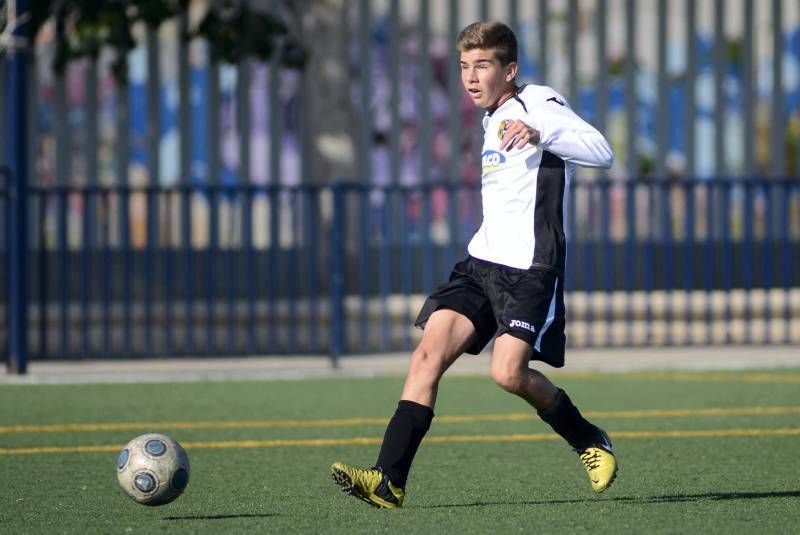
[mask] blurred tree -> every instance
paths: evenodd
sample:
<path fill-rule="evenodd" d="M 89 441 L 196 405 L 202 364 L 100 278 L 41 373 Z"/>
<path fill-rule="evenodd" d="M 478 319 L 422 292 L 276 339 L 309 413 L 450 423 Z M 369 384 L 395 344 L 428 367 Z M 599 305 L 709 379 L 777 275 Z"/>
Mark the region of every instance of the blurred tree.
<path fill-rule="evenodd" d="M 127 78 L 127 55 L 137 45 L 131 32 L 134 25 L 140 21 L 152 28 L 157 28 L 165 21 L 188 9 L 190 0 L 37 0 L 31 3 L 31 35 L 35 35 L 52 16 L 55 21 L 55 51 L 53 67 L 60 74 L 71 61 L 85 57 L 95 58 L 103 47 L 110 47 L 115 53 L 112 71 L 119 81 Z M 253 9 L 246 0 L 221 0 L 210 2 L 206 14 L 197 26 L 183 37 L 189 39 L 198 37 L 206 39 L 215 58 L 224 61 L 235 63 L 245 57 L 269 58 L 276 50 L 281 49 L 282 65 L 301 69 L 307 61 L 307 53 L 296 39 L 290 35 L 284 22 L 269 12 Z"/>
<path fill-rule="evenodd" d="M 286 3 L 287 15 L 308 51 L 308 67 L 303 77 L 304 127 L 313 156 L 308 173 L 310 179 L 353 179 L 359 176 L 359 171 L 356 167 L 356 148 L 355 139 L 357 120 L 351 93 L 353 81 L 350 66 L 350 47 L 352 43 L 353 31 L 349 18 L 353 3 L 346 0 L 294 0 Z"/>

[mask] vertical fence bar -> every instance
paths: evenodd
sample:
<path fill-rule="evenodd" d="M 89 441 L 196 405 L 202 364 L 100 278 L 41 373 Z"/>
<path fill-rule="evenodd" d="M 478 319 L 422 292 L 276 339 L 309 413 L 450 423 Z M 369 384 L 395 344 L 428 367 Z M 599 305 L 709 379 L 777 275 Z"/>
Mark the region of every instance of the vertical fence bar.
<path fill-rule="evenodd" d="M 30 152 L 26 161 L 31 204 L 28 209 L 33 215 L 30 236 L 32 240 L 29 257 L 37 260 L 30 263 L 29 270 L 33 273 L 39 273 L 38 285 L 39 311 L 38 318 L 39 336 L 27 336 L 28 358 L 33 354 L 44 357 L 46 353 L 49 314 L 47 309 L 48 291 L 48 268 L 46 261 L 46 207 L 47 197 L 40 188 L 41 184 L 36 171 L 39 147 L 38 116 L 38 92 L 39 88 L 35 47 L 34 43 L 29 59 L 28 76 L 26 91 L 29 97 L 26 101 L 27 107 L 25 113 L 27 124 L 27 144 Z M 28 299 L 33 306 L 36 298 L 32 297 Z M 4 162 L 0 154 L 0 165 Z M 0 86 L 0 96 L 4 95 Z M 0 117 L 0 125 L 4 124 Z M 0 63 L 0 69 L 4 68 Z"/>
<path fill-rule="evenodd" d="M 657 97 L 657 109 L 656 136 L 657 152 L 654 171 L 656 179 L 666 179 L 666 158 L 668 150 L 668 121 L 669 107 L 667 65 L 666 61 L 667 47 L 667 23 L 668 17 L 666 0 L 658 0 L 657 9 L 657 78 L 658 82 Z"/>
<path fill-rule="evenodd" d="M 38 332 L 33 336 L 38 337 L 36 353 L 29 347 L 29 357 L 34 354 L 39 358 L 44 359 L 48 358 L 49 348 L 50 316 L 48 308 L 50 272 L 49 267 L 46 228 L 48 205 L 50 201 L 50 195 L 36 183 L 32 189 L 31 200 L 37 202 L 31 207 L 37 227 L 36 231 L 37 239 L 33 247 L 37 261 L 36 271 L 38 275 Z M 8 178 L 0 171 L 0 190 L 8 186 Z M 0 215 L 4 212 L 5 192 L 0 191 Z M 5 301 L 5 296 L 0 292 L 0 298 Z M 103 281 L 104 289 L 107 285 L 107 281 Z M 35 173 L 29 173 L 29 176 L 35 176 Z"/>
<path fill-rule="evenodd" d="M 220 222 L 221 229 L 226 229 L 226 234 L 220 237 L 220 255 L 224 261 L 222 283 L 224 289 L 223 302 L 225 318 L 223 322 L 226 334 L 222 352 L 226 354 L 233 354 L 236 341 L 236 269 L 235 260 L 237 252 L 236 215 L 241 199 L 239 194 L 242 181 L 241 172 L 235 177 L 236 184 L 220 184 L 220 193 L 219 200 L 222 208 L 227 205 L 227 211 L 221 213 L 226 216 L 227 222 Z M 239 79 L 237 75 L 234 106 L 239 106 L 239 100 L 242 96 L 239 92 Z M 241 136 L 238 143 L 242 142 Z"/>
<path fill-rule="evenodd" d="M 69 70 L 55 77 L 55 117 L 56 157 L 57 209 L 57 251 L 59 270 L 59 328 L 60 332 L 57 356 L 63 356 L 70 353 L 69 304 L 71 284 L 70 273 L 71 273 L 68 237 L 68 188 L 71 172 L 71 151 L 67 110 L 68 87 L 66 81 Z"/>
<path fill-rule="evenodd" d="M 753 262 L 756 257 L 754 254 L 753 239 L 753 231 L 754 219 L 753 215 L 754 207 L 754 196 L 753 179 L 750 177 L 746 177 L 743 183 L 744 188 L 743 209 L 743 236 L 742 255 L 744 259 L 742 263 L 742 275 L 743 285 L 745 292 L 744 312 L 745 332 L 745 343 L 749 344 L 752 343 L 752 324 L 753 316 L 752 312 L 753 282 Z"/>
<path fill-rule="evenodd" d="M 0 250 L 7 252 L 8 248 L 9 231 L 8 226 L 9 194 L 11 175 L 10 169 L 0 159 Z M 0 325 L 0 360 L 6 361 L 7 372 L 8 366 L 8 319 L 9 314 L 8 299 L 8 268 L 7 263 L 0 263 L 0 300 L 2 304 L 3 319 Z M 0 72 L 6 68 L 3 58 L 0 58 Z M 3 120 L 4 105 L 0 105 L 0 120 Z M 5 90 L 0 85 L 0 95 L 5 96 Z M 0 151 L 0 158 L 5 149 L 3 147 Z M 4 121 L 0 125 L 5 125 Z M 0 146 L 5 144 L 0 142 Z"/>
<path fill-rule="evenodd" d="M 384 231 L 384 238 L 388 255 L 392 250 L 397 235 L 401 244 L 406 244 L 406 229 L 393 232 L 394 226 L 390 222 L 396 220 L 405 221 L 404 209 L 407 205 L 405 199 L 397 193 L 400 186 L 401 154 L 400 137 L 401 132 L 400 115 L 400 63 L 401 59 L 400 50 L 401 42 L 400 25 L 399 0 L 390 0 L 390 19 L 389 62 L 388 66 L 390 85 L 390 121 L 389 144 L 389 161 L 390 187 L 387 191 L 384 203 L 385 218 L 389 221 L 388 226 Z M 391 266 L 398 263 L 390 260 L 387 266 L 387 276 L 389 284 L 388 292 L 391 293 L 391 283 L 392 277 Z M 396 208 L 400 210 L 399 219 L 392 216 Z M 394 273 L 403 273 L 402 269 L 395 268 Z M 408 293 L 402 292 L 406 301 L 410 292 L 410 288 Z M 401 316 L 400 323 L 405 324 L 407 319 Z M 386 323 L 390 322 L 387 317 Z M 391 328 L 387 325 L 387 330 Z"/>
<path fill-rule="evenodd" d="M 279 203 L 280 187 L 275 183 L 269 190 L 270 238 L 269 243 L 268 262 L 269 268 L 267 276 L 268 280 L 267 290 L 268 300 L 268 321 L 269 325 L 268 346 L 272 352 L 278 348 L 278 328 L 279 324 L 278 309 L 278 287 L 281 261 L 280 256 L 279 228 L 280 224 L 279 213 Z"/>
<path fill-rule="evenodd" d="M 665 293 L 665 311 L 664 322 L 666 331 L 665 338 L 666 345 L 673 345 L 673 299 L 674 277 L 673 238 L 672 219 L 673 221 L 672 201 L 671 197 L 672 187 L 668 181 L 663 181 L 659 183 L 664 191 L 660 196 L 662 201 L 661 206 L 661 244 L 664 250 L 663 271 L 663 286 Z"/>
<path fill-rule="evenodd" d="M 611 227 L 611 211 L 613 190 L 611 182 L 607 179 L 603 179 L 600 183 L 602 206 L 600 217 L 601 217 L 601 236 L 603 247 L 604 282 L 603 284 L 606 304 L 604 313 L 605 327 L 605 335 L 603 343 L 607 346 L 611 345 L 613 340 L 612 333 L 612 328 L 614 320 L 613 297 L 615 288 L 614 285 L 614 276 L 615 260 L 614 249 L 612 244 Z"/>
<path fill-rule="evenodd" d="M 220 171 L 220 95 L 219 64 L 213 56 L 208 61 L 208 92 L 207 155 L 208 166 L 206 190 L 209 208 L 208 229 L 208 241 L 206 253 L 206 276 L 205 287 L 206 295 L 206 354 L 213 354 L 216 349 L 216 282 L 215 277 L 219 246 L 219 211 L 220 193 L 219 189 L 221 180 Z"/>
<path fill-rule="evenodd" d="M 772 60 L 771 130 L 771 151 L 770 156 L 771 164 L 771 173 L 773 177 L 782 177 L 786 174 L 785 157 L 784 153 L 786 130 L 786 121 L 783 88 L 783 55 L 784 45 L 782 23 L 782 10 L 783 0 L 772 0 L 773 55 Z"/>
<path fill-rule="evenodd" d="M 7 74 L 6 72 L 8 67 L 5 53 L 4 55 L 0 55 L 0 96 L 5 101 L 7 95 Z M 5 128 L 7 118 L 6 117 L 6 105 L 0 105 L 0 125 L 4 125 L 3 128 Z M 5 143 L 0 143 L 0 164 L 4 164 L 7 162 L 6 155 L 6 150 Z M 10 180 L 10 169 L 4 167 L 1 173 L 3 180 Z M 3 183 L 7 186 L 8 182 Z M 8 175 L 4 173 L 9 173 Z"/>
<path fill-rule="evenodd" d="M 686 45 L 687 61 L 685 87 L 686 92 L 684 118 L 686 128 L 684 134 L 685 141 L 686 174 L 688 178 L 694 179 L 696 175 L 695 133 L 696 105 L 695 81 L 697 70 L 697 58 L 695 41 L 696 27 L 696 9 L 695 0 L 686 0 Z"/>
<path fill-rule="evenodd" d="M 181 243 L 183 251 L 183 270 L 184 312 L 185 324 L 183 353 L 191 355 L 195 352 L 194 327 L 194 259 L 192 239 L 192 211 L 193 193 L 192 184 L 193 178 L 191 166 L 192 158 L 193 131 L 192 127 L 190 82 L 191 78 L 189 55 L 189 45 L 185 39 L 178 37 L 178 85 L 179 97 L 178 118 L 180 138 L 179 159 L 181 194 Z M 179 16 L 179 37 L 187 34 L 189 27 L 188 13 L 184 11 Z"/>
<path fill-rule="evenodd" d="M 706 337 L 705 341 L 708 345 L 713 342 L 713 322 L 712 297 L 714 278 L 715 257 L 714 253 L 715 229 L 714 223 L 716 219 L 714 198 L 715 194 L 714 187 L 714 182 L 709 182 L 705 189 L 706 193 L 705 200 L 706 238 L 704 246 L 704 268 L 703 266 L 705 299 L 704 306 L 704 318 L 706 330 Z"/>
<path fill-rule="evenodd" d="M 270 351 L 275 351 L 278 346 L 277 332 L 278 328 L 277 297 L 279 262 L 278 254 L 280 250 L 278 229 L 279 225 L 278 212 L 278 198 L 281 181 L 283 116 L 283 107 L 280 96 L 281 64 L 281 54 L 279 49 L 272 55 L 270 63 L 269 94 L 268 106 L 269 110 L 269 175 L 270 185 L 268 189 L 269 215 L 269 245 L 268 256 L 269 268 L 267 274 L 267 320 L 268 328 L 267 345 Z"/>
<path fill-rule="evenodd" d="M 224 263 L 225 274 L 223 277 L 225 293 L 223 297 L 224 301 L 225 317 L 224 323 L 226 335 L 223 353 L 233 353 L 235 348 L 237 315 L 235 298 L 238 281 L 236 265 L 236 258 L 238 246 L 236 231 L 236 216 L 241 199 L 239 193 L 239 184 L 225 184 L 220 186 L 220 203 L 224 206 L 226 202 L 228 206 L 227 217 L 227 236 L 221 236 L 220 250 Z"/>
<path fill-rule="evenodd" d="M 764 203 L 764 232 L 762 246 L 763 268 L 763 278 L 762 282 L 764 290 L 764 323 L 766 331 L 765 336 L 762 342 L 770 343 L 774 342 L 771 331 L 773 317 L 771 303 L 771 291 L 773 287 L 773 270 L 772 221 L 774 205 L 773 204 L 773 192 L 772 182 L 764 181 L 761 184 L 763 193 Z"/>
<path fill-rule="evenodd" d="M 714 11 L 714 34 L 713 57 L 714 101 L 714 153 L 715 169 L 717 177 L 723 177 L 727 175 L 727 168 L 725 154 L 725 106 L 724 85 L 726 61 L 726 47 L 724 27 L 725 11 L 725 2 L 721 0 L 715 0 Z"/>
<path fill-rule="evenodd" d="M 359 108 L 358 155 L 359 161 L 360 181 L 366 184 L 371 180 L 372 174 L 371 164 L 372 146 L 372 131 L 373 127 L 371 117 L 372 75 L 372 59 L 371 55 L 372 41 L 371 37 L 372 17 L 369 0 L 359 0 L 358 6 L 359 82 L 360 98 L 358 104 Z"/>
<path fill-rule="evenodd" d="M 485 21 L 490 20 L 489 0 L 480 0 L 478 8 L 479 12 L 480 20 Z M 474 124 L 472 128 L 479 132 L 482 131 L 482 123 L 485 113 L 483 109 L 476 107 L 474 117 Z M 473 148 L 479 155 L 482 151 L 482 136 L 475 136 L 475 139 L 473 143 Z"/>
<path fill-rule="evenodd" d="M 421 0 L 419 28 L 420 34 L 420 50 L 419 65 L 421 98 L 419 120 L 420 181 L 422 185 L 422 213 L 419 218 L 419 238 L 421 242 L 422 256 L 422 292 L 432 291 L 433 283 L 432 254 L 430 240 L 430 196 L 431 140 L 431 102 L 430 93 L 432 77 L 430 57 L 431 40 L 430 31 L 430 0 Z"/>
<path fill-rule="evenodd" d="M 404 325 L 410 325 L 412 320 L 411 315 L 411 310 L 410 296 L 413 288 L 412 283 L 413 263 L 410 244 L 411 226 L 409 218 L 405 215 L 411 196 L 408 189 L 402 187 L 399 191 L 401 202 L 401 232 L 400 236 L 402 269 L 400 270 L 401 274 L 401 290 L 406 299 L 406 313 L 404 319 Z M 411 338 L 411 333 L 409 328 L 404 328 L 404 348 L 410 350 L 412 345 Z"/>
<path fill-rule="evenodd" d="M 637 148 L 637 98 L 635 74 L 636 68 L 636 41 L 635 37 L 636 21 L 635 0 L 626 0 L 626 13 L 625 17 L 626 33 L 625 82 L 626 126 L 627 172 L 629 180 L 638 177 L 639 171 Z"/>
<path fill-rule="evenodd" d="M 522 36 L 520 34 L 519 15 L 519 0 L 508 0 L 509 25 L 516 34 L 518 38 Z M 524 47 L 519 46 L 519 53 L 522 53 Z"/>
<path fill-rule="evenodd" d="M 543 85 L 547 83 L 548 79 L 548 18 L 549 14 L 548 5 L 548 0 L 538 0 L 539 32 L 538 31 L 539 41 L 539 83 Z"/>
<path fill-rule="evenodd" d="M 172 211 L 176 199 L 180 199 L 180 187 L 165 189 L 158 187 L 160 200 L 157 204 L 157 209 L 163 209 L 163 217 L 162 228 L 158 229 L 159 234 L 163 234 L 163 242 L 160 256 L 163 261 L 162 275 L 163 287 L 163 319 L 164 349 L 165 355 L 173 355 L 175 351 L 175 333 L 176 327 L 174 305 L 176 290 L 174 286 L 175 278 L 173 258 L 176 249 L 173 239 L 172 225 L 173 221 Z"/>
<path fill-rule="evenodd" d="M 578 183 L 573 183 L 569 189 L 565 192 L 568 196 L 567 204 L 568 208 L 564 223 L 566 236 L 571 236 L 572 239 L 567 240 L 566 261 L 563 287 L 566 295 L 573 296 L 572 290 L 576 289 L 577 285 L 577 261 L 570 261 L 579 257 L 578 225 L 577 224 L 577 212 L 576 208 L 578 195 L 578 191 L 583 189 L 584 184 Z M 587 325 L 587 318 L 584 316 L 584 325 Z"/>
<path fill-rule="evenodd" d="M 7 93 L 5 97 L 5 154 L 8 159 L 12 176 L 9 182 L 7 237 L 9 266 L 7 277 L 9 306 L 8 311 L 8 355 L 7 368 L 10 373 L 23 374 L 27 373 L 28 349 L 28 272 L 27 257 L 29 249 L 28 234 L 28 174 L 29 170 L 27 104 L 29 50 L 26 45 L 10 49 L 7 60 Z M 29 25 L 24 21 L 13 30 L 12 37 L 28 41 Z M 21 15 L 29 14 L 27 0 L 16 0 L 16 8 Z"/>
<path fill-rule="evenodd" d="M 158 209 L 160 198 L 158 191 L 160 180 L 160 74 L 158 48 L 159 40 L 157 28 L 148 27 L 146 36 L 147 64 L 147 158 L 148 186 L 146 190 L 146 227 L 145 274 L 144 284 L 145 288 L 144 352 L 149 356 L 153 354 L 155 348 L 153 338 L 155 327 L 153 310 L 154 306 L 155 280 L 155 260 L 159 247 L 159 224 Z"/>
<path fill-rule="evenodd" d="M 629 328 L 625 334 L 625 341 L 626 345 L 632 345 L 633 341 L 633 330 L 631 327 L 634 321 L 633 304 L 634 278 L 634 265 L 638 260 L 635 253 L 635 242 L 637 238 L 635 228 L 636 215 L 635 204 L 635 188 L 636 184 L 633 178 L 629 178 L 625 183 L 626 197 L 626 208 L 625 279 L 624 285 L 626 296 L 625 304 L 626 308 L 625 314 L 626 324 Z"/>
<path fill-rule="evenodd" d="M 791 341 L 790 329 L 791 317 L 791 307 L 790 296 L 792 279 L 791 274 L 791 259 L 790 228 L 791 215 L 790 211 L 792 196 L 791 182 L 784 180 L 778 186 L 781 191 L 781 220 L 784 223 L 780 226 L 781 244 L 781 256 L 782 288 L 783 288 L 782 303 L 783 336 L 781 342 L 788 343 Z"/>
<path fill-rule="evenodd" d="M 309 305 L 309 325 L 312 326 L 309 333 L 307 350 L 311 353 L 318 353 L 318 330 L 316 326 L 320 324 L 320 318 L 319 307 L 320 303 L 319 278 L 319 229 L 321 228 L 319 220 L 319 206 L 320 188 L 306 186 L 305 193 L 305 211 L 306 215 L 304 247 L 307 252 L 308 278 L 307 298 Z"/>
<path fill-rule="evenodd" d="M 460 108 L 462 89 L 460 80 L 459 59 L 455 46 L 459 30 L 459 0 L 450 0 L 449 7 L 448 30 L 448 48 L 447 79 L 449 96 L 448 103 L 449 108 L 448 125 L 450 142 L 449 171 L 446 181 L 449 186 L 447 190 L 447 206 L 449 237 L 449 243 L 445 250 L 444 270 L 449 270 L 453 264 L 459 241 L 459 195 L 458 186 L 461 181 L 460 165 L 462 156 L 461 149 L 461 139 Z"/>
<path fill-rule="evenodd" d="M 355 349 L 360 352 L 365 351 L 369 344 L 369 301 L 368 301 L 370 282 L 369 246 L 372 238 L 369 204 L 369 189 L 366 185 L 360 184 L 353 189 L 359 209 L 360 235 L 358 254 L 359 269 L 358 288 L 360 312 L 360 319 L 359 340 L 362 346 Z"/>
<path fill-rule="evenodd" d="M 86 187 L 83 200 L 84 211 L 81 264 L 81 338 L 82 354 L 85 358 L 91 353 L 90 330 L 90 303 L 92 299 L 92 252 L 95 239 L 95 231 L 97 211 L 96 206 L 99 201 L 97 193 L 98 181 L 98 124 L 97 59 L 90 59 L 85 75 L 87 92 L 86 97 L 86 149 L 84 155 L 86 163 Z"/>
<path fill-rule="evenodd" d="M 294 276 L 287 277 L 287 297 L 286 295 L 288 314 L 288 340 L 287 349 L 291 352 L 297 352 L 297 336 L 298 314 L 297 309 L 298 287 L 298 277 L 293 274 L 299 273 L 298 250 L 298 241 L 297 237 L 299 234 L 298 215 L 298 203 L 299 189 L 293 189 L 287 192 L 288 201 L 285 206 L 289 208 L 289 215 L 287 223 L 290 230 L 290 239 L 287 264 L 288 272 Z"/>
<path fill-rule="evenodd" d="M 581 109 L 578 92 L 578 74 L 577 41 L 576 36 L 579 34 L 578 29 L 578 0 L 569 0 L 567 18 L 567 32 L 565 33 L 568 63 L 568 99 L 572 107 L 577 113 L 581 114 Z"/>
<path fill-rule="evenodd" d="M 244 250 L 244 277 L 245 291 L 243 295 L 246 305 L 246 326 L 245 345 L 247 353 L 252 354 L 256 353 L 256 302 L 257 296 L 255 259 L 253 239 L 253 216 L 252 212 L 254 196 L 252 187 L 251 170 L 251 138 L 252 134 L 250 90 L 251 86 L 251 63 L 245 58 L 240 64 L 237 80 L 238 95 L 237 102 L 237 124 L 239 131 L 239 176 L 242 187 L 242 192 L 240 196 L 242 204 L 242 238 L 241 243 Z M 237 290 L 237 301 L 240 294 Z"/>
<path fill-rule="evenodd" d="M 130 206 L 129 173 L 130 149 L 130 126 L 129 122 L 130 112 L 129 85 L 126 83 L 117 85 L 116 98 L 116 115 L 115 164 L 119 195 L 119 220 L 120 234 L 119 248 L 122 260 L 121 293 L 122 319 L 122 352 L 127 355 L 131 354 L 132 335 L 131 330 L 132 323 L 131 312 L 132 256 L 130 246 L 130 221 L 129 212 Z"/>
<path fill-rule="evenodd" d="M 111 255 L 111 216 L 112 212 L 111 193 L 110 189 L 103 189 L 101 197 L 103 217 L 100 241 L 102 249 L 102 330 L 103 334 L 102 339 L 102 350 L 104 355 L 111 355 L 111 302 L 112 286 L 111 275 L 114 271 Z"/>
<path fill-rule="evenodd" d="M 400 69 L 401 59 L 400 50 L 401 46 L 399 0 L 390 0 L 390 27 L 388 61 L 388 72 L 390 88 L 390 97 L 389 106 L 390 110 L 389 153 L 389 166 L 390 184 L 395 185 L 400 183 L 401 155 L 400 136 L 401 132 L 400 113 Z"/>
<path fill-rule="evenodd" d="M 344 221 L 343 217 L 344 205 L 342 186 L 335 182 L 331 189 L 333 204 L 333 210 L 330 241 L 331 245 L 330 266 L 331 281 L 330 288 L 330 345 L 329 349 L 333 368 L 337 368 L 339 364 L 339 359 L 344 350 L 345 339 L 344 326 L 346 321 L 344 303 L 345 266 L 344 249 Z"/>
<path fill-rule="evenodd" d="M 596 234 L 594 231 L 594 200 L 596 191 L 596 187 L 595 183 L 585 183 L 582 188 L 582 193 L 581 197 L 586 200 L 588 217 L 585 223 L 585 230 L 582 250 L 583 254 L 578 257 L 583 265 L 584 279 L 584 290 L 586 294 L 586 301 L 587 305 L 585 313 L 585 318 L 587 329 L 586 345 L 591 345 L 594 343 L 592 326 L 594 321 L 593 307 L 594 293 L 594 279 L 595 265 L 594 248 L 596 240 Z M 573 205 L 573 213 L 577 211 L 575 205 Z"/>
<path fill-rule="evenodd" d="M 694 251 L 696 234 L 695 223 L 695 207 L 697 187 L 695 181 L 688 181 L 683 185 L 684 195 L 684 201 L 686 209 L 686 218 L 684 240 L 684 252 L 685 256 L 684 265 L 684 289 L 686 296 L 685 309 L 684 313 L 686 321 L 687 333 L 693 324 L 693 316 L 692 295 L 694 288 Z M 694 334 L 688 335 L 684 337 L 684 344 L 688 345 L 694 342 Z"/>
<path fill-rule="evenodd" d="M 744 159 L 743 169 L 745 178 L 750 179 L 755 173 L 755 144 L 752 137 L 754 130 L 754 110 L 756 103 L 756 90 L 757 86 L 754 47 L 754 17 L 753 0 L 744 0 L 744 6 L 744 40 L 742 48 L 743 74 L 743 99 L 744 103 L 743 114 L 743 138 L 742 142 Z"/>
<path fill-rule="evenodd" d="M 391 275 L 390 271 L 392 263 L 390 256 L 391 254 L 389 244 L 389 215 L 391 204 L 390 204 L 392 188 L 388 187 L 382 191 L 383 195 L 383 202 L 379 212 L 379 220 L 378 245 L 379 249 L 378 260 L 378 269 L 379 277 L 378 286 L 380 298 L 381 310 L 381 323 L 379 349 L 382 351 L 388 351 L 390 343 L 390 330 L 388 298 L 389 296 Z"/>
<path fill-rule="evenodd" d="M 601 179 L 598 185 L 601 233 L 599 238 L 602 249 L 600 253 L 604 267 L 603 272 L 603 287 L 605 302 L 605 308 L 603 314 L 605 336 L 602 343 L 607 346 L 612 343 L 613 307 L 612 299 L 614 287 L 613 277 L 614 259 L 611 232 L 611 222 L 612 188 L 606 172 L 601 171 Z M 609 97 L 608 75 L 606 66 L 607 62 L 607 0 L 597 0 L 595 16 L 597 21 L 595 25 L 596 33 L 596 75 L 597 79 L 596 94 L 597 103 L 596 108 L 595 125 L 600 132 L 606 133 Z"/>
<path fill-rule="evenodd" d="M 90 354 L 89 331 L 89 316 L 90 284 L 91 269 L 90 264 L 92 228 L 94 215 L 92 210 L 94 190 L 93 186 L 86 186 L 83 190 L 81 195 L 83 215 L 81 223 L 82 232 L 79 267 L 80 280 L 79 284 L 80 306 L 80 353 L 82 357 L 86 357 Z M 90 160 L 93 150 L 87 150 L 85 157 Z"/>
<path fill-rule="evenodd" d="M 643 268 L 643 274 L 644 292 L 647 297 L 644 304 L 645 308 L 645 344 L 650 345 L 652 341 L 653 315 L 653 309 L 652 298 L 654 287 L 654 245 L 656 221 L 656 212 L 657 208 L 654 201 L 655 187 L 657 186 L 652 183 L 644 183 L 645 195 L 646 233 L 643 237 L 642 246 L 644 259 Z"/>
<path fill-rule="evenodd" d="M 596 41 L 596 66 L 597 85 L 596 89 L 597 101 L 595 121 L 595 125 L 599 131 L 605 134 L 608 111 L 608 104 L 609 98 L 608 91 L 607 54 L 607 0 L 598 0 L 596 14 L 597 22 L 595 26 L 597 38 Z M 609 207 L 608 203 L 604 206 Z M 604 191 L 608 191 L 607 187 Z"/>
<path fill-rule="evenodd" d="M 720 188 L 719 197 L 721 200 L 721 212 L 720 217 L 722 220 L 720 227 L 720 239 L 721 249 L 720 254 L 721 260 L 722 282 L 725 300 L 724 307 L 724 314 L 725 334 L 724 341 L 726 344 L 731 342 L 731 327 L 732 319 L 731 296 L 733 285 L 733 270 L 732 245 L 733 235 L 730 228 L 735 224 L 732 218 L 731 206 L 732 182 L 724 179 L 720 181 Z"/>

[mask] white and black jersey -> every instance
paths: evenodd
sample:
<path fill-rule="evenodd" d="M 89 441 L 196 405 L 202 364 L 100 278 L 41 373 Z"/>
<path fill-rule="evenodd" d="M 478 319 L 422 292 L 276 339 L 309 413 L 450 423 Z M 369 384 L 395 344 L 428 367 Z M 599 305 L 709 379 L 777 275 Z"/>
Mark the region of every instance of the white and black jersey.
<path fill-rule="evenodd" d="M 484 139 L 482 154 L 482 186 L 483 222 L 467 247 L 472 257 L 519 269 L 540 268 L 554 270 L 563 275 L 566 259 L 566 243 L 564 227 L 569 180 L 574 176 L 576 165 L 609 168 L 613 161 L 613 152 L 603 135 L 573 112 L 563 96 L 547 86 L 526 85 L 483 119 Z M 521 149 L 500 150 L 500 144 L 507 122 L 519 119 L 541 133 L 538 145 L 528 144 Z"/>

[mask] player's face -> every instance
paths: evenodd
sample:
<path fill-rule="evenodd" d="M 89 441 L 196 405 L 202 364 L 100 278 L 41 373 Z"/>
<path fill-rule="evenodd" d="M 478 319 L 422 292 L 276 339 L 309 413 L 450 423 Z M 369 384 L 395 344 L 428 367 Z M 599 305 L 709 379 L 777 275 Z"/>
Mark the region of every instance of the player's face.
<path fill-rule="evenodd" d="M 513 62 L 503 67 L 500 62 L 495 56 L 494 51 L 489 49 L 471 49 L 460 53 L 460 66 L 462 82 L 468 94 L 476 105 L 483 108 L 492 108 L 510 91 L 514 91 L 514 80 L 518 66 Z"/>

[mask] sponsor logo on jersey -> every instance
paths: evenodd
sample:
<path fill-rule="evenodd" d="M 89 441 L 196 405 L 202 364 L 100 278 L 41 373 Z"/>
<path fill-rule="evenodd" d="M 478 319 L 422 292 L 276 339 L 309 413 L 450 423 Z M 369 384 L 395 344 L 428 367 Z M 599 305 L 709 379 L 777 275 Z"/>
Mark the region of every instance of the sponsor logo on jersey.
<path fill-rule="evenodd" d="M 497 151 L 487 150 L 482 153 L 482 170 L 483 174 L 496 170 L 505 163 L 506 159 L 504 155 Z"/>
<path fill-rule="evenodd" d="M 527 322 L 519 320 L 513 319 L 509 323 L 509 328 L 520 328 L 528 330 L 535 333 L 536 331 L 534 326 Z"/>

